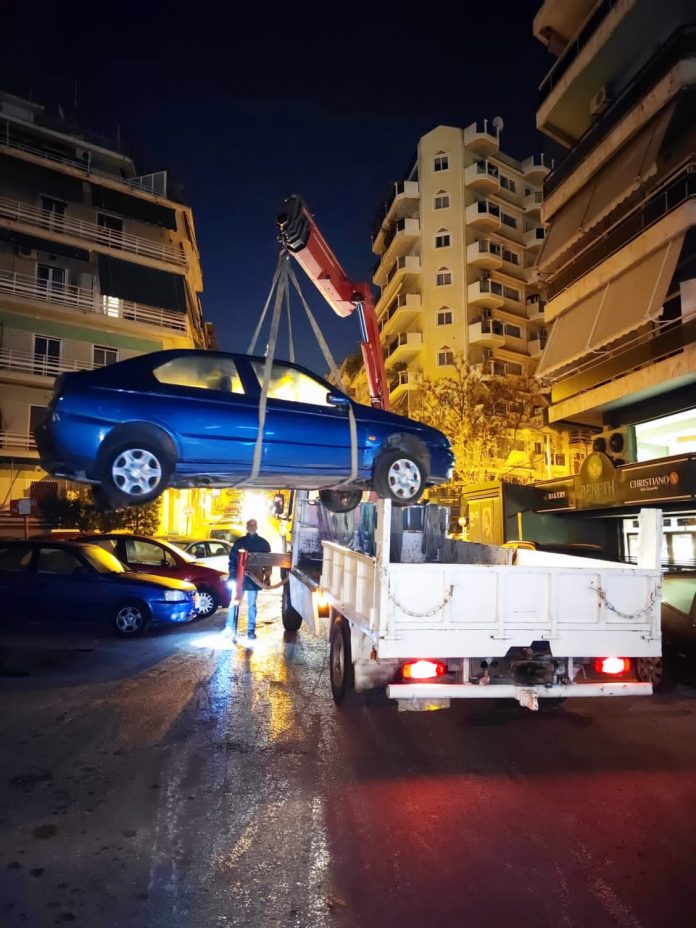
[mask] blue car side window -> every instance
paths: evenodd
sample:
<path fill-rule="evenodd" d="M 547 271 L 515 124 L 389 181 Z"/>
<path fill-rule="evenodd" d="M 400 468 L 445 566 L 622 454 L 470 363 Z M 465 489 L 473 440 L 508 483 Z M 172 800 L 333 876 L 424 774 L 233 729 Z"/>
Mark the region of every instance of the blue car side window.
<path fill-rule="evenodd" d="M 326 385 L 303 372 L 282 363 L 273 363 L 267 398 L 327 407 L 331 405 L 327 400 L 328 390 Z M 263 382 L 264 362 L 253 360 L 252 365 L 260 384 Z"/>
<path fill-rule="evenodd" d="M 38 573 L 63 574 L 73 574 L 83 566 L 82 562 L 76 555 L 69 551 L 62 549 L 41 548 L 39 552 L 37 568 Z"/>
<path fill-rule="evenodd" d="M 187 355 L 175 358 L 154 369 L 154 376 L 160 383 L 192 388 L 239 394 L 243 394 L 244 390 L 234 360 L 230 357 L 212 355 Z"/>
<path fill-rule="evenodd" d="M 31 562 L 32 550 L 31 546 L 16 546 L 12 545 L 6 547 L 0 546 L 0 570 L 5 571 L 17 572 L 28 571 Z"/>

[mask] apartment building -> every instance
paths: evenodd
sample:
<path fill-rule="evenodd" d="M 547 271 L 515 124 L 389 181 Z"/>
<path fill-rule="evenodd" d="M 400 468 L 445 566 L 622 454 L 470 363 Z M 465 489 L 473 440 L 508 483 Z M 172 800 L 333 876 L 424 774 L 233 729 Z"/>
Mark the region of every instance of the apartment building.
<path fill-rule="evenodd" d="M 564 490 L 549 488 L 548 508 L 624 510 L 624 552 L 635 542 L 635 515 L 640 504 L 662 505 L 668 510 L 665 558 L 690 562 L 696 559 L 696 233 L 696 10 L 690 0 L 544 0 L 534 20 L 534 33 L 557 59 L 540 86 L 537 127 L 569 149 L 567 155 L 545 181 L 541 218 L 547 225 L 546 239 L 537 259 L 546 292 L 545 321 L 549 339 L 536 372 L 551 386 L 550 423 L 591 431 L 595 441 L 590 470 Z"/>
<path fill-rule="evenodd" d="M 50 399 L 55 377 L 61 373 L 91 369 L 154 350 L 179 347 L 205 347 L 212 339 L 210 328 L 203 322 L 200 301 L 202 276 L 191 208 L 167 196 L 167 172 L 139 176 L 131 159 L 104 140 L 48 117 L 42 105 L 0 92 L 0 509 L 12 499 L 57 489 L 40 468 L 31 430 Z M 191 503 L 185 494 L 171 492 L 167 501 L 165 527 Z"/>
<path fill-rule="evenodd" d="M 372 274 L 381 292 L 376 306 L 390 384 L 390 401 L 397 411 L 417 416 L 420 375 L 433 379 L 452 375 L 452 359 L 460 354 L 487 374 L 532 374 L 545 344 L 544 311 L 534 265 L 544 240 L 544 228 L 540 221 L 541 185 L 552 164 L 543 154 L 517 160 L 501 151 L 501 118 L 470 123 L 465 129 L 440 125 L 419 140 L 416 156 L 404 179 L 393 184 L 378 214 L 373 230 L 372 249 L 378 257 Z M 529 434 L 530 453 L 522 458 L 534 461 L 537 475 L 567 473 L 569 464 L 562 437 L 554 434 L 551 450 L 544 435 Z"/>

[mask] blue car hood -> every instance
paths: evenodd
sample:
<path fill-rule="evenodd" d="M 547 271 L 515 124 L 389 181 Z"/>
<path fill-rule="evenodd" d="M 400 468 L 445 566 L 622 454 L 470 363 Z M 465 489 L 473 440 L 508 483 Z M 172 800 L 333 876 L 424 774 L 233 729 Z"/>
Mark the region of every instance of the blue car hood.
<path fill-rule="evenodd" d="M 125 582 L 142 582 L 150 586 L 155 586 L 171 590 L 179 590 L 187 592 L 195 592 L 196 587 L 192 583 L 174 578 L 146 574 L 133 571 L 129 571 L 124 573 L 111 575 L 120 579 Z"/>

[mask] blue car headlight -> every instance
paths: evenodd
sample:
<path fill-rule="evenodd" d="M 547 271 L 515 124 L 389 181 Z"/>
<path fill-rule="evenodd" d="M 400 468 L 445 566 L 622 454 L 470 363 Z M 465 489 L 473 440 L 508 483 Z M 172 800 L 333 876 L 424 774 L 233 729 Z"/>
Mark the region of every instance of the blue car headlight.
<path fill-rule="evenodd" d="M 167 590 L 164 597 L 166 602 L 182 602 L 187 599 L 187 595 L 184 591 L 178 590 Z"/>

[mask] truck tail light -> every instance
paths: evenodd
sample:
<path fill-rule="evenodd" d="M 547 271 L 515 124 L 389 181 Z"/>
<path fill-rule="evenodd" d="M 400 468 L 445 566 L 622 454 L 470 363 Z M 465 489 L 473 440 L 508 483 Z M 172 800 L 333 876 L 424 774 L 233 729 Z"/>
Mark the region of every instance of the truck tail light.
<path fill-rule="evenodd" d="M 623 675 L 629 671 L 630 667 L 630 660 L 626 658 L 614 657 L 596 658 L 594 665 L 595 672 L 617 676 Z"/>
<path fill-rule="evenodd" d="M 446 672 L 446 667 L 443 662 L 420 659 L 405 663 L 402 668 L 402 677 L 406 680 L 428 680 L 443 676 Z"/>

